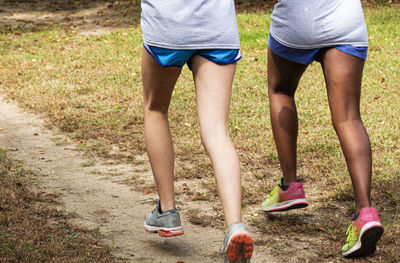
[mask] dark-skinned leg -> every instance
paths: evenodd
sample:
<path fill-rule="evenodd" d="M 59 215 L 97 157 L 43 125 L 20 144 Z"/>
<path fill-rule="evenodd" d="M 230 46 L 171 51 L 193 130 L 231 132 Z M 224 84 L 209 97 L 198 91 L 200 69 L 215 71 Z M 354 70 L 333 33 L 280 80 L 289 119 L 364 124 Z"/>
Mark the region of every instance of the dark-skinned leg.
<path fill-rule="evenodd" d="M 370 192 L 372 165 L 371 148 L 369 138 L 360 116 L 360 100 L 361 88 L 364 60 L 357 58 L 333 48 L 325 52 L 322 59 L 322 66 L 324 73 L 327 89 L 329 104 L 331 112 L 332 122 L 339 139 L 346 161 L 353 185 L 355 196 L 356 208 L 356 212 L 360 212 L 361 208 L 370 206 Z"/>
<path fill-rule="evenodd" d="M 270 106 L 270 111 L 271 123 L 275 142 L 283 175 L 284 184 L 287 185 L 297 180 L 296 174 L 297 164 L 297 152 L 298 118 L 294 97 L 299 81 L 307 66 L 287 60 L 275 54 L 269 48 L 268 53 L 268 90 Z"/>
<path fill-rule="evenodd" d="M 144 48 L 142 54 L 142 70 L 143 92 L 144 123 L 146 147 L 161 203 L 161 208 L 164 213 L 167 210 L 175 208 L 174 189 L 174 157 L 172 141 L 168 121 L 168 110 L 173 89 L 181 71 L 180 67 L 173 67 L 165 68 L 159 65 L 148 53 Z"/>

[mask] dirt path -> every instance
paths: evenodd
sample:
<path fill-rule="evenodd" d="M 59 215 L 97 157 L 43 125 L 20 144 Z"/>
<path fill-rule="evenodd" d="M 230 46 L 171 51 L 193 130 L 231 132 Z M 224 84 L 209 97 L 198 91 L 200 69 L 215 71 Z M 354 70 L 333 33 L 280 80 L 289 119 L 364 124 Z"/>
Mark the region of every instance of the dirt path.
<path fill-rule="evenodd" d="M 104 237 L 106 243 L 114 245 L 113 253 L 117 256 L 132 262 L 222 262 L 222 258 L 218 253 L 221 248 L 224 233 L 221 229 L 194 225 L 189 222 L 187 212 L 193 203 L 180 201 L 178 205 L 182 205 L 182 218 L 185 232 L 183 236 L 167 239 L 146 233 L 143 228 L 144 216 L 152 210 L 157 196 L 151 193 L 146 195 L 133 189 L 123 182 L 136 174 L 138 170 L 143 171 L 140 179 L 153 182 L 152 176 L 148 168 L 144 169 L 124 164 L 113 164 L 105 160 L 86 160 L 74 144 L 65 136 L 45 128 L 41 119 L 36 116 L 24 112 L 14 104 L 5 101 L 0 91 L 0 148 L 7 148 L 12 157 L 23 161 L 26 167 L 38 171 L 42 192 L 59 194 L 66 210 L 78 214 L 77 218 L 73 219 L 73 223 L 90 228 L 99 228 Z M 0 26 L 14 30 L 35 30 L 43 26 L 59 25 L 70 30 L 75 30 L 83 34 L 99 34 L 111 32 L 122 26 L 131 26 L 136 24 L 139 16 L 129 8 L 130 2 L 121 2 L 117 8 L 117 2 L 95 1 L 25 1 L 0 0 Z M 270 256 L 269 248 L 256 244 L 256 249 L 252 262 L 277 262 Z M 130 20 L 120 20 L 121 10 L 130 9 Z M 256 241 L 262 238 L 252 235 Z"/>
<path fill-rule="evenodd" d="M 68 1 L 64 3 L 61 1 L 25 1 L 15 2 L 8 0 L 0 0 L 0 28 L 3 27 L 13 30 L 36 30 L 43 26 L 59 25 L 72 30 L 78 31 L 82 34 L 101 34 L 111 32 L 122 26 L 127 24 L 114 22 L 110 9 L 112 3 L 104 1 L 94 2 L 89 2 L 85 5 L 81 4 L 80 1 Z"/>
<path fill-rule="evenodd" d="M 23 161 L 27 167 L 37 171 L 42 175 L 39 179 L 43 192 L 59 194 L 67 212 L 75 212 L 78 216 L 73 223 L 91 228 L 98 227 L 104 236 L 106 242 L 115 246 L 114 254 L 131 262 L 217 262 L 223 260 L 218 254 L 224 234 L 222 230 L 201 227 L 190 224 L 183 215 L 183 222 L 185 229 L 185 235 L 170 239 L 166 239 L 146 233 L 143 229 L 143 223 L 144 215 L 152 209 L 152 203 L 156 200 L 157 196 L 151 194 L 147 195 L 134 191 L 122 183 L 126 177 L 132 173 L 134 167 L 127 165 L 110 165 L 100 160 L 91 166 L 85 167 L 86 160 L 78 151 L 74 150 L 76 146 L 72 144 L 56 146 L 55 140 L 69 141 L 65 136 L 52 132 L 44 128 L 43 123 L 38 117 L 23 112 L 15 105 L 7 102 L 0 96 L 0 147 L 9 149 L 9 153 L 12 157 Z M 254 255 L 253 262 L 273 262 L 276 260 L 266 260 L 269 256 L 266 251 L 260 251 Z"/>

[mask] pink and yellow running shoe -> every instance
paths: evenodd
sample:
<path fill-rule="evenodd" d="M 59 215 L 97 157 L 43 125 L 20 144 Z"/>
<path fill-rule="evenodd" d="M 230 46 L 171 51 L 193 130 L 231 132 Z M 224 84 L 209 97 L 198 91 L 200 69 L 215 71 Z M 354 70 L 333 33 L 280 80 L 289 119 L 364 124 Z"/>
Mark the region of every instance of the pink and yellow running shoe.
<path fill-rule="evenodd" d="M 294 182 L 289 185 L 287 190 L 282 190 L 282 183 L 275 187 L 262 204 L 264 212 L 273 212 L 284 211 L 292 209 L 302 208 L 308 206 L 309 204 L 306 199 L 303 187 L 301 182 Z"/>
<path fill-rule="evenodd" d="M 343 256 L 348 257 L 364 256 L 373 253 L 376 249 L 376 245 L 382 235 L 384 231 L 383 227 L 381 223 L 377 212 L 374 207 L 365 207 L 367 208 L 362 208 L 358 216 L 352 222 L 347 231 L 347 237 L 346 244 L 343 246 L 342 251 Z"/>

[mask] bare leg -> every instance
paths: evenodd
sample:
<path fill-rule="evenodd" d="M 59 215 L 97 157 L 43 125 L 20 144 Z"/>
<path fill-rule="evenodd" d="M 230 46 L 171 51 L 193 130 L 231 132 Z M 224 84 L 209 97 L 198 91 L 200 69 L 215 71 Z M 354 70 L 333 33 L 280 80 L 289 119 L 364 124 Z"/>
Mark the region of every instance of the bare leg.
<path fill-rule="evenodd" d="M 296 174 L 297 162 L 296 156 L 298 128 L 298 120 L 296 107 L 294 97 L 299 81 L 307 66 L 287 60 L 275 54 L 269 48 L 268 53 L 268 90 L 270 106 L 270 112 L 271 122 L 274 138 L 278 153 L 279 159 L 283 174 L 284 184 L 287 185 L 297 180 Z"/>
<path fill-rule="evenodd" d="M 160 199 L 161 206 L 163 213 L 167 210 L 175 208 L 174 191 L 174 157 L 172 141 L 168 121 L 168 109 L 173 89 L 179 76 L 181 71 L 181 67 L 173 67 L 165 68 L 159 65 L 148 53 L 144 48 L 142 54 L 142 72 L 143 90 L 144 126 L 146 147 L 157 188 Z"/>
<path fill-rule="evenodd" d="M 360 112 L 360 102 L 361 86 L 364 60 L 355 57 L 342 52 L 334 48 L 327 50 L 323 57 L 322 66 L 327 86 L 328 97 L 331 113 L 333 125 L 340 141 L 352 181 L 355 194 L 356 206 L 356 212 L 360 211 L 361 208 L 370 206 L 370 192 L 372 165 L 371 148 L 369 138 L 361 119 Z"/>
<path fill-rule="evenodd" d="M 231 90 L 236 64 L 221 65 L 217 65 L 200 56 L 193 57 L 193 73 L 196 89 L 196 98 L 198 109 L 198 113 L 200 124 L 200 130 L 202 142 L 210 157 L 213 165 L 214 170 L 225 217 L 227 229 L 233 222 L 241 222 L 241 181 L 240 166 L 238 156 L 233 144 L 230 138 L 228 128 L 228 120 Z"/>

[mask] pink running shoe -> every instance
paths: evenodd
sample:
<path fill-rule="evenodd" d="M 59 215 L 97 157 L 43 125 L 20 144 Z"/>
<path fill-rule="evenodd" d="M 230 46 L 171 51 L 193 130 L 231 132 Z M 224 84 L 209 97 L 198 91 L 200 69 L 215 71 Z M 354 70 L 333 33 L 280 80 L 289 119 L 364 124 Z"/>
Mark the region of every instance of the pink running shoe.
<path fill-rule="evenodd" d="M 347 231 L 347 237 L 346 244 L 343 246 L 342 251 L 343 256 L 348 257 L 362 256 L 373 253 L 376 249 L 376 244 L 382 235 L 384 231 L 383 227 L 381 223 L 377 212 L 374 207 L 365 207 L 367 208 L 362 208 L 356 220 L 353 220 Z"/>
<path fill-rule="evenodd" d="M 303 187 L 301 182 L 295 182 L 290 184 L 288 189 L 286 191 L 282 190 L 281 184 L 273 189 L 271 193 L 267 196 L 266 200 L 262 203 L 263 209 L 266 212 L 286 211 L 287 210 L 301 208 L 308 206 L 309 204 L 306 199 Z"/>

